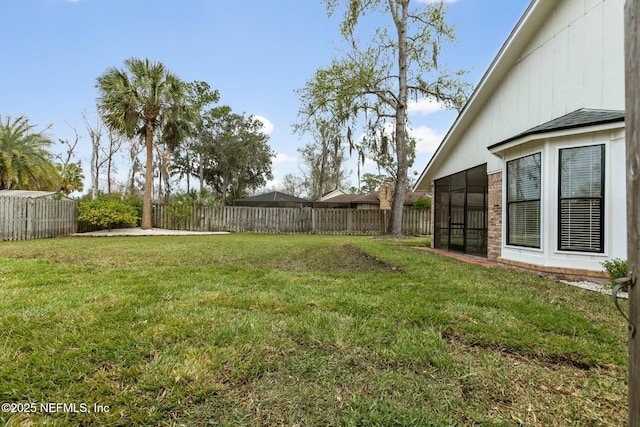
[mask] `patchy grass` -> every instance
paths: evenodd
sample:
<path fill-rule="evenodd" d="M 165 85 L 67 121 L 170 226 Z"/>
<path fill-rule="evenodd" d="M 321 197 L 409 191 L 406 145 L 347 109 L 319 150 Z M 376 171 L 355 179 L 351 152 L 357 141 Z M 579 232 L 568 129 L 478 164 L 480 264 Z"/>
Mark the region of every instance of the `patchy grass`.
<path fill-rule="evenodd" d="M 37 405 L 35 413 L 0 412 L 0 420 L 9 425 L 250 425 L 623 425 L 626 420 L 626 326 L 607 297 L 530 275 L 473 265 L 411 248 L 427 241 L 322 236 L 230 235 L 218 236 L 99 238 L 74 238 L 0 243 L 0 402 Z M 55 413 L 41 411 L 40 403 L 76 403 L 76 413 L 65 407 Z M 93 411 L 96 404 L 110 410 Z"/>

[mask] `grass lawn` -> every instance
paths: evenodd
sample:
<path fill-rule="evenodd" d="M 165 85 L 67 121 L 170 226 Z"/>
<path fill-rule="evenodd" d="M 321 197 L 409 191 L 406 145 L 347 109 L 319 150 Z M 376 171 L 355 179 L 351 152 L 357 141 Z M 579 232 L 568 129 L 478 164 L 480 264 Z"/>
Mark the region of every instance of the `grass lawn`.
<path fill-rule="evenodd" d="M 397 240 L 360 237 L 260 235 L 239 234 L 216 236 L 101 238 L 72 238 L 0 243 L 0 400 L 21 413 L 0 412 L 1 425 L 219 425 L 223 426 L 300 425 L 386 426 L 521 425 L 624 425 L 627 418 L 627 356 L 625 323 L 608 297 L 526 274 L 477 266 L 410 248 L 427 242 L 423 239 Z"/>

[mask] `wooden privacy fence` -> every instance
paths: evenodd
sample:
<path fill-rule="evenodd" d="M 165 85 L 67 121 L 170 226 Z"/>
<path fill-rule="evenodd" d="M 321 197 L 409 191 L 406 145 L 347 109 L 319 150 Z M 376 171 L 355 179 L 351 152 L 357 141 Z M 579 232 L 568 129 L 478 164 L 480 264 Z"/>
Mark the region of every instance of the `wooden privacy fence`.
<path fill-rule="evenodd" d="M 72 200 L 58 200 L 39 198 L 10 197 L 0 196 L 0 241 L 13 240 L 24 240 L 57 237 L 75 233 L 77 228 L 76 211 L 76 202 Z"/>
<path fill-rule="evenodd" d="M 183 217 L 172 216 L 166 205 L 155 204 L 153 208 L 153 227 L 167 229 L 177 229 L 193 231 L 221 231 L 267 233 L 312 234 L 377 235 L 384 234 L 387 229 L 391 212 L 383 210 L 292 208 L 236 207 L 192 207 L 190 215 Z M 412 210 L 405 210 L 403 216 L 403 234 L 409 235 L 430 234 L 430 211 Z"/>

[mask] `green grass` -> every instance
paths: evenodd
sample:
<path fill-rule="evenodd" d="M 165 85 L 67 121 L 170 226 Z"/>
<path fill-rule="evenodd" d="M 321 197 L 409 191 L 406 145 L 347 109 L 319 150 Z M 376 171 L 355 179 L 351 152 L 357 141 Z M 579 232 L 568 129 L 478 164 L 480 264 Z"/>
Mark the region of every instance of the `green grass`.
<path fill-rule="evenodd" d="M 508 425 L 623 425 L 626 420 L 626 331 L 624 322 L 607 297 L 530 275 L 476 266 L 411 248 L 426 243 L 424 239 L 397 240 L 356 237 L 250 235 L 107 238 L 72 238 L 0 243 L 0 403 L 84 403 L 88 412 L 28 413 L 0 413 L 0 420 L 7 425 L 288 425 L 397 426 Z M 108 412 L 93 412 L 93 404 L 110 407 Z"/>

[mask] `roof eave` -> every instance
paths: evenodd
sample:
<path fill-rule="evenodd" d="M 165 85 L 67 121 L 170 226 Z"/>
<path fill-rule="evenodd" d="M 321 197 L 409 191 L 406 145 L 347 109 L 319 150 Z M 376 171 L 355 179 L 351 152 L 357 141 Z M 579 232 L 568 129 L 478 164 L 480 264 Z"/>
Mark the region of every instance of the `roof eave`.
<path fill-rule="evenodd" d="M 433 179 L 431 168 L 437 163 L 440 158 L 448 152 L 449 141 L 455 140 L 464 133 L 477 114 L 491 97 L 495 89 L 501 82 L 530 40 L 556 4 L 556 0 L 532 0 L 528 7 L 512 31 L 476 87 L 469 99 L 418 179 L 413 191 L 428 190 L 423 184 L 423 180 L 430 189 L 430 183 Z"/>
<path fill-rule="evenodd" d="M 487 148 L 491 153 L 500 157 L 502 153 L 510 149 L 529 142 L 577 135 L 624 128 L 626 124 L 621 120 L 606 123 L 555 130 L 551 131 L 533 133 L 499 143 Z"/>

